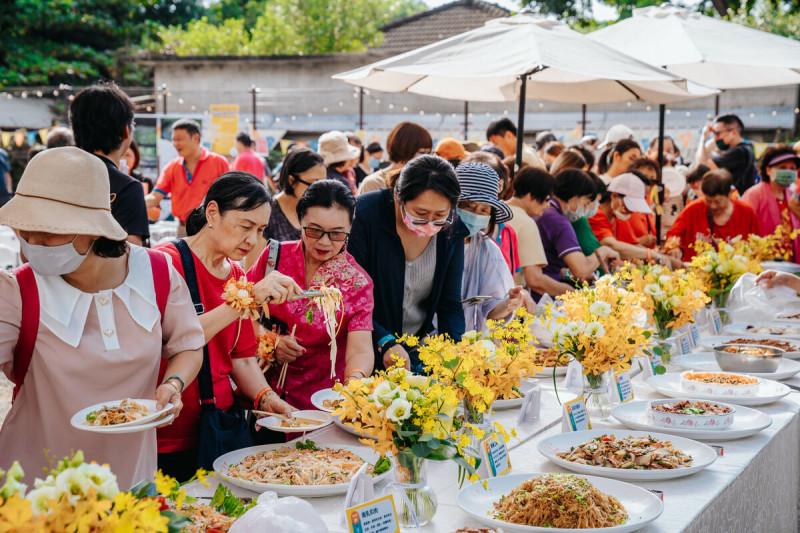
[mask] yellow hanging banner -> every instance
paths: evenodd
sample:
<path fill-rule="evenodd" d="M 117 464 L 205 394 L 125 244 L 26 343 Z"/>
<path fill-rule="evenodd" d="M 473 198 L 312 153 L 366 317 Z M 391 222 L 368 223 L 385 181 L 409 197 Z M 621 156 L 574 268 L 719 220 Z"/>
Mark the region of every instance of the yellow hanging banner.
<path fill-rule="evenodd" d="M 226 156 L 230 155 L 231 151 L 235 144 L 235 139 L 239 126 L 239 106 L 234 104 L 219 104 L 210 106 L 210 138 L 211 150 L 216 153 Z"/>
<path fill-rule="evenodd" d="M 760 159 L 764 152 L 769 146 L 769 143 L 761 142 L 753 143 L 754 154 L 756 159 Z"/>
<path fill-rule="evenodd" d="M 280 142 L 280 146 L 282 154 L 285 156 L 289 147 L 291 143 L 291 141 L 286 139 L 281 139 Z"/>
<path fill-rule="evenodd" d="M 38 132 L 41 139 L 42 143 L 45 143 L 46 141 L 46 137 L 49 132 L 49 129 L 45 128 L 44 129 L 40 129 L 39 132 Z"/>
<path fill-rule="evenodd" d="M 2 146 L 9 146 L 11 142 L 13 135 L 11 132 L 2 132 L 1 136 L 2 138 Z"/>

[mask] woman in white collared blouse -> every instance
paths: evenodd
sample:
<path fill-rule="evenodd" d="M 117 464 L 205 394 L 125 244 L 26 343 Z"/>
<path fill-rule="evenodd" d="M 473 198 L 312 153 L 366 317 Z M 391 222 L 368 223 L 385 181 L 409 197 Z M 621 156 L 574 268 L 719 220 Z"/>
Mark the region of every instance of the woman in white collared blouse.
<path fill-rule="evenodd" d="M 120 435 L 105 435 L 72 428 L 69 419 L 78 411 L 93 404 L 126 398 L 155 398 L 160 404 L 173 403 L 173 415 L 180 413 L 182 384 L 191 382 L 200 369 L 204 337 L 185 283 L 162 254 L 124 243 L 126 234 L 111 215 L 107 170 L 99 159 L 75 147 L 51 149 L 36 156 L 27 166 L 15 197 L 0 210 L 0 222 L 19 231 L 21 248 L 33 274 L 33 293 L 22 271 L 16 276 L 7 272 L 0 274 L 0 367 L 9 378 L 16 381 L 25 376 L 12 407 L 0 431 L 0 468 L 6 468 L 16 459 L 23 465 L 29 485 L 49 463 L 46 452 L 56 460 L 82 449 L 87 460 L 109 464 L 121 489 L 127 488 L 144 479 L 152 479 L 156 468 L 156 429 Z M 33 305 L 40 316 L 27 373 L 15 348 L 20 339 L 32 337 L 20 334 L 24 306 Z M 159 384 L 157 379 L 161 357 L 168 359 L 167 380 Z"/>

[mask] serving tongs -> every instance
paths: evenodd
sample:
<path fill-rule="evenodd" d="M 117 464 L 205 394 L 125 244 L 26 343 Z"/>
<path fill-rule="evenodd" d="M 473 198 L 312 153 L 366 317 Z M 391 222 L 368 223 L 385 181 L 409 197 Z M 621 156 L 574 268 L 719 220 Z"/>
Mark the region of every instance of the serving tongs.
<path fill-rule="evenodd" d="M 318 290 L 306 290 L 298 294 L 292 295 L 289 299 L 293 301 L 302 299 L 323 297 L 322 291 Z"/>

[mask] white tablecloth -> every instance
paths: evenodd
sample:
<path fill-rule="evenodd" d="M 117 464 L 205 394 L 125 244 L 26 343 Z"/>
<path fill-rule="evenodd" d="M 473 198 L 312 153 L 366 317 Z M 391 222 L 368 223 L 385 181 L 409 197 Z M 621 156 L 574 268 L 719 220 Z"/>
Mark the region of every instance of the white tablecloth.
<path fill-rule="evenodd" d="M 636 484 L 646 488 L 662 490 L 664 494 L 664 512 L 655 522 L 641 531 L 647 533 L 700 532 L 741 533 L 750 532 L 778 533 L 798 531 L 797 522 L 800 439 L 800 396 L 795 393 L 771 405 L 757 408 L 773 417 L 772 426 L 751 437 L 722 443 L 725 452 L 710 467 L 694 475 L 673 480 Z M 560 409 L 552 392 L 552 380 L 543 379 L 543 410 L 537 423 L 517 427 L 519 438 L 510 443 L 513 473 L 555 472 L 560 470 L 539 454 L 536 446 L 539 441 L 560 431 Z M 431 523 L 420 529 L 432 533 L 449 533 L 461 527 L 479 525 L 456 505 L 455 498 L 458 491 L 455 463 L 432 463 L 429 467 L 429 483 L 436 491 L 439 501 L 438 510 Z M 345 524 L 341 523 L 343 496 L 310 499 L 317 512 L 322 516 L 331 532 L 343 533 L 347 531 Z M 319 445 L 345 444 L 359 445 L 356 438 L 333 425 L 309 435 Z M 640 376 L 633 380 L 636 399 L 661 398 L 645 384 Z M 515 426 L 516 410 L 497 412 L 496 417 L 508 427 Z M 623 426 L 613 419 L 603 422 L 594 422 L 592 427 L 599 429 L 622 430 Z M 192 484 L 189 492 L 194 495 L 210 495 L 216 486 L 205 488 Z M 255 497 L 253 493 L 235 487 L 237 495 Z M 385 482 L 376 486 L 376 495 L 382 494 Z M 568 393 L 561 392 L 561 399 L 574 397 Z"/>

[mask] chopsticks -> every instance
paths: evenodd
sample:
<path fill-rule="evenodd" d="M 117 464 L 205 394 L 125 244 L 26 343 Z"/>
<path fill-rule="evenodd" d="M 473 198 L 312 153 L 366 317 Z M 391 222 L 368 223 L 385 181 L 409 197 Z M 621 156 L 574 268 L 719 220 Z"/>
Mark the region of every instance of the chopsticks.
<path fill-rule="evenodd" d="M 283 363 L 277 386 L 278 389 L 282 390 L 285 384 L 285 381 L 288 368 L 288 363 Z M 296 328 L 296 323 L 293 328 L 290 336 L 294 339 Z"/>

